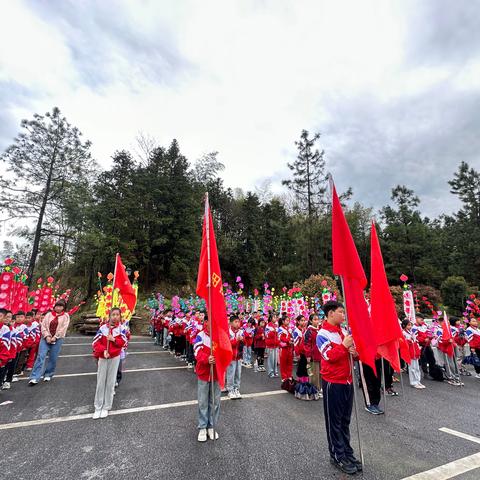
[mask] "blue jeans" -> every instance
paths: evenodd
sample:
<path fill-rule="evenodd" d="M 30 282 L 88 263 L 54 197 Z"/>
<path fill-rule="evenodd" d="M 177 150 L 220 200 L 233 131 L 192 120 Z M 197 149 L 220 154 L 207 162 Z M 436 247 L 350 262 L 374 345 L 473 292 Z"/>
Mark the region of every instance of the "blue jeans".
<path fill-rule="evenodd" d="M 269 348 L 268 351 L 269 352 L 267 360 L 267 374 L 270 375 L 277 374 L 278 376 L 278 348 L 272 349 L 274 348 Z"/>
<path fill-rule="evenodd" d="M 212 402 L 211 382 L 202 381 L 199 378 L 198 383 L 198 429 L 212 428 L 217 426 L 220 411 L 221 393 L 218 382 L 214 382 L 214 397 Z"/>
<path fill-rule="evenodd" d="M 64 339 L 59 339 L 53 344 L 48 344 L 43 337 L 40 342 L 38 353 L 30 378 L 32 380 L 40 380 L 42 375 L 53 377 L 56 367 L 57 359 L 61 349 Z M 48 364 L 44 369 L 47 353 L 49 355 Z"/>
<path fill-rule="evenodd" d="M 243 349 L 243 359 L 244 363 L 251 364 L 252 362 L 252 347 L 250 346 L 244 346 Z"/>
<path fill-rule="evenodd" d="M 238 390 L 240 388 L 241 374 L 242 363 L 241 360 L 233 360 L 228 367 L 226 375 L 227 379 L 227 389 L 229 392 L 234 390 Z"/>

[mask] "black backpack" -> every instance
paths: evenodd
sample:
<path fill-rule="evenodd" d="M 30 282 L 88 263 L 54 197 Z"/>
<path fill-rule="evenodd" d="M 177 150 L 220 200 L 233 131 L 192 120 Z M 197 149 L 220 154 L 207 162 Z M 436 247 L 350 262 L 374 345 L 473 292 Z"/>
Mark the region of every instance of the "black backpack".
<path fill-rule="evenodd" d="M 431 365 L 429 369 L 429 374 L 431 378 L 435 381 L 439 381 L 440 382 L 444 381 L 444 373 L 442 369 L 442 368 L 437 365 Z"/>

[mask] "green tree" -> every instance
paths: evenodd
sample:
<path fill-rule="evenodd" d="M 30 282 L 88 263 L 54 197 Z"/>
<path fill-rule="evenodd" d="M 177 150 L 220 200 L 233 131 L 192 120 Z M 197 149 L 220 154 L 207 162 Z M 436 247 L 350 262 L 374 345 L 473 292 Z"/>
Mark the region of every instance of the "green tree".
<path fill-rule="evenodd" d="M 83 142 L 81 131 L 69 124 L 56 106 L 51 113 L 47 113 L 43 116 L 35 114 L 33 120 L 22 120 L 21 125 L 22 131 L 15 139 L 13 144 L 7 148 L 1 158 L 7 165 L 7 175 L 0 177 L 0 207 L 16 219 L 30 219 L 36 223 L 30 259 L 27 271 L 31 283 L 42 237 L 46 235 L 54 235 L 55 223 L 64 210 L 63 203 L 66 199 L 73 185 L 85 182 L 95 166 L 91 158 L 89 141 Z"/>
<path fill-rule="evenodd" d="M 457 315 L 461 315 L 464 310 L 465 303 L 467 295 L 468 287 L 467 283 L 464 277 L 460 276 L 448 276 L 442 283 L 440 288 L 444 303 L 448 308 L 450 313 Z"/>

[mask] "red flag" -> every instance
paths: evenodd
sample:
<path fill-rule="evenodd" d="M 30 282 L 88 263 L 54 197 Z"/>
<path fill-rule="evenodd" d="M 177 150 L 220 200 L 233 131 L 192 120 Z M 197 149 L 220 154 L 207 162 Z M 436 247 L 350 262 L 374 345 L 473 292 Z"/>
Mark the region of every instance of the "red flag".
<path fill-rule="evenodd" d="M 209 320 L 211 327 L 209 334 L 212 342 L 212 352 L 215 358 L 215 365 L 218 382 L 223 390 L 226 370 L 232 359 L 232 349 L 229 337 L 229 329 L 220 267 L 216 242 L 212 219 L 207 196 L 205 203 L 205 213 L 204 217 L 202 242 L 196 293 L 205 300 L 209 314 Z"/>
<path fill-rule="evenodd" d="M 442 342 L 445 346 L 443 351 L 450 357 L 454 357 L 454 344 L 449 342 L 453 337 L 451 332 L 449 320 L 445 311 L 444 312 L 444 319 L 442 323 Z"/>
<path fill-rule="evenodd" d="M 136 304 L 136 295 L 126 272 L 125 266 L 123 264 L 120 256 L 117 252 L 116 259 L 116 263 L 115 268 L 113 288 L 118 289 L 123 301 L 127 306 L 132 313 L 134 309 Z"/>
<path fill-rule="evenodd" d="M 375 369 L 376 343 L 367 304 L 364 297 L 364 292 L 367 282 L 353 239 L 342 209 L 335 187 L 332 182 L 332 238 L 333 274 L 342 276 L 345 304 L 348 314 L 348 319 L 355 345 L 361 361 Z"/>
<path fill-rule="evenodd" d="M 411 357 L 409 347 L 405 339 L 406 338 L 400 338 L 399 341 L 400 357 L 408 364 L 412 363 L 411 362 Z"/>
<path fill-rule="evenodd" d="M 370 302 L 371 308 L 370 312 L 372 321 L 375 329 L 375 334 L 377 342 L 377 352 L 390 363 L 393 369 L 398 372 L 401 371 L 398 352 L 399 344 L 399 339 L 404 337 L 399 323 L 394 301 L 390 291 L 385 271 L 381 250 L 374 222 L 372 220 L 371 229 L 371 279 Z"/>

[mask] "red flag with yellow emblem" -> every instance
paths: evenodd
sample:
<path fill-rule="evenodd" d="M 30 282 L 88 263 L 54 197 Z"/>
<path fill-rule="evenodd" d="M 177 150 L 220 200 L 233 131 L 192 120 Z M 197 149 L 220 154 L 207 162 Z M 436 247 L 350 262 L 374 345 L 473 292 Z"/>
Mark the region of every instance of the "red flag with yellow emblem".
<path fill-rule="evenodd" d="M 212 351 L 215 358 L 215 367 L 219 384 L 223 388 L 224 386 L 225 374 L 232 358 L 232 349 L 229 337 L 229 330 L 225 300 L 223 292 L 223 285 L 213 224 L 212 218 L 207 195 L 205 201 L 205 212 L 203 226 L 202 242 L 197 283 L 196 293 L 205 300 L 209 317 L 208 322 L 212 344 Z"/>

